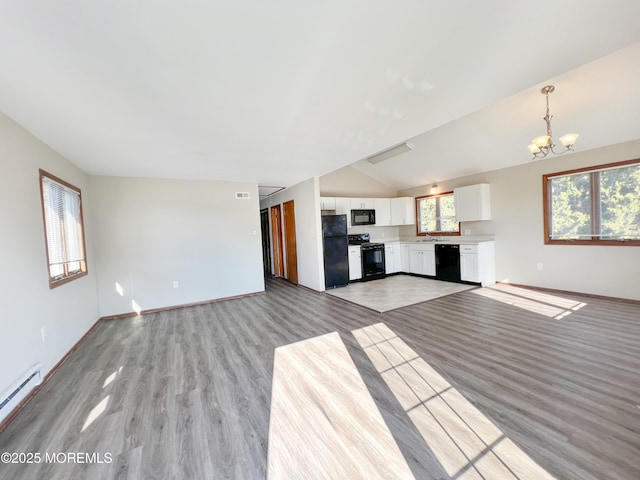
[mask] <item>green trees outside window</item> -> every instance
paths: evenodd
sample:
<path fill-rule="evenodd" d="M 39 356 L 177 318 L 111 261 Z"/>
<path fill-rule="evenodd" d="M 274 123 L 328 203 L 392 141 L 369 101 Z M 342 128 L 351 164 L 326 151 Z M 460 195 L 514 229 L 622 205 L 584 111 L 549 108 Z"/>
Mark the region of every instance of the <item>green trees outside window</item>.
<path fill-rule="evenodd" d="M 573 171 L 546 175 L 542 178 L 545 191 L 545 243 L 572 243 L 593 244 L 599 243 L 612 244 L 640 244 L 640 160 L 634 160 Z"/>
<path fill-rule="evenodd" d="M 453 192 L 442 193 L 444 194 L 424 196 L 416 198 L 418 234 L 459 234 L 459 223 L 456 218 L 455 204 L 455 200 Z"/>

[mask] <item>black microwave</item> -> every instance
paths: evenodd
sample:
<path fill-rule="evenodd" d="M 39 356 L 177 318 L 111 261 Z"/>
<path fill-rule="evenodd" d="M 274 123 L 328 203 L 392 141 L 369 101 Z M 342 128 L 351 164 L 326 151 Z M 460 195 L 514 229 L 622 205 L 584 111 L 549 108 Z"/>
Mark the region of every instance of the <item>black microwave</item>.
<path fill-rule="evenodd" d="M 368 225 L 375 225 L 375 210 L 371 209 L 367 209 L 365 210 L 351 210 L 351 226 Z"/>

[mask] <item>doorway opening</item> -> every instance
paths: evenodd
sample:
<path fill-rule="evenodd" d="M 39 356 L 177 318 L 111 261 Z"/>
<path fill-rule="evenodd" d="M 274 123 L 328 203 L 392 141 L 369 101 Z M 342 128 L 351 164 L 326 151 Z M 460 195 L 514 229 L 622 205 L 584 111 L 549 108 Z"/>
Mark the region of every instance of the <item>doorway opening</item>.
<path fill-rule="evenodd" d="M 265 209 L 260 212 L 262 244 L 263 266 L 264 275 L 267 276 L 271 275 L 271 263 L 270 246 L 269 223 L 269 214 L 267 209 Z"/>

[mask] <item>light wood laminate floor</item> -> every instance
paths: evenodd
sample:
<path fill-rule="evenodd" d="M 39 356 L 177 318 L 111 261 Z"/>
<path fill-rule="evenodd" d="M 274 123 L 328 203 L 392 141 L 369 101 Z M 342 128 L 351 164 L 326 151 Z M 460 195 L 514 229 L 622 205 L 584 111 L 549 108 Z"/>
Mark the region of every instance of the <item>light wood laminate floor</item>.
<path fill-rule="evenodd" d="M 578 480 L 640 479 L 640 305 L 511 288 L 473 289 L 382 314 L 278 280 L 268 280 L 266 294 L 101 324 L 0 436 L 0 452 L 94 452 L 113 455 L 113 463 L 44 463 L 25 465 L 0 465 L 0 479 L 219 479 L 266 479 L 270 413 L 275 348 L 337 331 L 415 479 L 464 478 L 471 470 L 441 457 L 440 443 L 427 433 L 435 431 L 423 409 L 428 407 L 432 417 L 440 420 L 443 403 L 410 405 L 390 373 L 379 367 L 356 337 L 360 329 L 384 323 L 406 346 L 395 344 L 399 352 L 411 350 L 421 361 L 411 367 L 425 373 L 444 400 L 479 419 L 484 433 L 494 428 L 510 443 L 501 444 L 520 451 L 551 477 Z"/>

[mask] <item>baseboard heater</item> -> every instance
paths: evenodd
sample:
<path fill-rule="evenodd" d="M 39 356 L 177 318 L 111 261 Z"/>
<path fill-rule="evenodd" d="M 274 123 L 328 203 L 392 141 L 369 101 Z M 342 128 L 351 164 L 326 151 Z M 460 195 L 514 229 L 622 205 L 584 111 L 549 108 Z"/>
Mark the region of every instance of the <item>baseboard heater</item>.
<path fill-rule="evenodd" d="M 2 403 L 0 403 L 0 410 L 6 406 L 21 390 L 28 387 L 29 390 L 42 383 L 41 370 L 43 364 L 39 363 L 28 370 L 11 386 L 10 386 L 2 396 Z"/>

